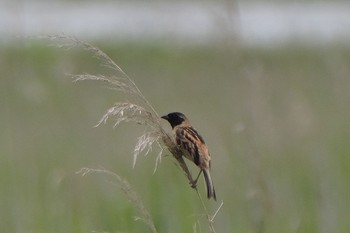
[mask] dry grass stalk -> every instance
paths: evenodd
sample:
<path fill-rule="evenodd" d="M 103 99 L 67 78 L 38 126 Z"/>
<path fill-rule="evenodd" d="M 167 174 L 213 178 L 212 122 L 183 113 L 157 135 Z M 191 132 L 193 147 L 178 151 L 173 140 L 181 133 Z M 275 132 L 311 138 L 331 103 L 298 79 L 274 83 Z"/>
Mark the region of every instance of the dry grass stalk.
<path fill-rule="evenodd" d="M 175 142 L 173 136 L 169 135 L 160 123 L 160 117 L 153 107 L 145 97 L 132 79 L 105 53 L 96 47 L 88 43 L 82 41 L 74 37 L 65 35 L 46 36 L 46 38 L 52 41 L 56 41 L 56 46 L 66 49 L 70 49 L 75 47 L 79 47 L 92 53 L 94 57 L 98 59 L 102 65 L 112 70 L 116 74 L 107 76 L 96 74 L 87 74 L 69 75 L 73 78 L 74 82 L 90 80 L 107 83 L 108 87 L 124 93 L 129 101 L 117 103 L 106 111 L 96 126 L 104 124 L 110 119 L 114 119 L 114 128 L 122 122 L 133 122 L 145 126 L 145 133 L 139 137 L 134 149 L 134 167 L 138 157 L 141 153 L 148 154 L 155 143 L 159 147 L 160 151 L 157 157 L 155 170 L 163 154 L 163 149 L 167 148 L 176 160 L 190 183 L 191 187 L 195 189 L 201 201 L 207 217 L 210 231 L 214 233 L 213 221 L 216 215 L 222 206 L 222 203 L 212 218 L 210 216 L 198 191 L 195 185 L 193 186 L 194 181 L 190 172 L 183 158 L 182 153 Z M 144 216 L 145 222 L 149 225 L 153 232 L 156 232 L 154 225 L 148 213 L 134 192 L 130 189 L 130 185 L 114 173 L 105 170 L 85 169 L 80 172 L 84 175 L 93 172 L 104 173 L 115 176 L 122 188 L 131 201 L 135 204 Z"/>
<path fill-rule="evenodd" d="M 138 196 L 136 192 L 134 192 L 130 185 L 127 181 L 123 179 L 117 174 L 108 170 L 98 169 L 82 168 L 81 170 L 77 172 L 77 174 L 81 174 L 83 176 L 93 173 L 102 174 L 108 175 L 114 178 L 115 182 L 112 182 L 113 184 L 118 186 L 121 188 L 125 195 L 134 206 L 139 212 L 142 216 L 143 217 L 138 217 L 134 219 L 138 220 L 142 220 L 150 229 L 152 233 L 157 233 L 157 231 L 150 214 L 139 197 Z"/>

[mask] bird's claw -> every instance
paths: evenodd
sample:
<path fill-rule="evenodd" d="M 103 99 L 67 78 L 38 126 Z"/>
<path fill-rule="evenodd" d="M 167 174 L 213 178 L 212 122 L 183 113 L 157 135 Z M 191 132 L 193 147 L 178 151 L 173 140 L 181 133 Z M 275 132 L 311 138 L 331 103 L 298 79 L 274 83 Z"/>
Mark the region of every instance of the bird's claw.
<path fill-rule="evenodd" d="M 196 189 L 197 187 L 197 182 L 193 181 L 190 183 L 192 188 Z"/>

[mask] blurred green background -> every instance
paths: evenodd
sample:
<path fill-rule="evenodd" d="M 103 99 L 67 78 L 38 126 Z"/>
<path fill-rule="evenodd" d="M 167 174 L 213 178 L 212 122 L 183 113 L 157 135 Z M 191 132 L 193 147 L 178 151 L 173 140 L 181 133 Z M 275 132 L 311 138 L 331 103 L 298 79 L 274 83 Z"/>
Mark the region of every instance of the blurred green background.
<path fill-rule="evenodd" d="M 147 44 L 114 43 L 108 44 L 97 41 L 93 43 L 110 55 L 135 81 L 160 115 L 175 110 L 185 112 L 206 139 L 213 157 L 212 172 L 218 195 L 218 202 L 206 201 L 207 209 L 213 214 L 222 200 L 224 204 L 213 224 L 218 232 L 345 232 L 349 229 L 350 185 L 349 139 L 350 135 L 350 50 L 341 46 L 314 48 L 291 45 L 275 48 L 199 47 L 193 48 Z M 145 130 L 140 126 L 125 123 L 112 130 L 112 122 L 97 128 L 93 127 L 112 104 L 124 98 L 118 93 L 93 82 L 74 83 L 65 75 L 89 72 L 103 73 L 104 69 L 91 55 L 78 49 L 67 51 L 58 49 L 41 42 L 20 42 L 1 47 L 1 118 L 2 126 L 0 154 L 0 225 L 3 232 L 149 232 L 143 222 L 133 220 L 139 214 L 117 186 L 113 185 L 111 176 L 97 174 L 83 177 L 75 173 L 83 167 L 107 169 L 118 174 L 128 181 L 150 212 L 159 232 L 193 232 L 193 226 L 197 223 L 197 232 L 209 232 L 200 202 L 171 156 L 164 157 L 155 174 L 153 172 L 157 150 L 138 159 L 135 169 L 132 168 L 132 152 L 138 136 Z M 205 196 L 204 184 L 199 182 L 199 190 Z"/>
<path fill-rule="evenodd" d="M 103 38 L 88 41 L 103 50 L 132 78 L 160 115 L 175 111 L 184 112 L 205 139 L 212 155 L 212 174 L 219 201 L 204 201 L 209 213 L 214 214 L 222 200 L 223 204 L 215 219 L 214 226 L 217 232 L 291 232 L 348 232 L 350 228 L 350 144 L 350 48 L 347 43 L 309 43 L 287 41 L 276 46 L 247 45 L 229 37 L 210 44 L 171 40 L 115 40 Z M 67 232 L 152 232 L 143 222 L 137 218 L 142 216 L 111 177 L 105 174 L 82 175 L 76 173 L 83 167 L 109 170 L 116 173 L 129 182 L 150 213 L 158 232 L 174 233 L 183 232 L 209 232 L 208 224 L 198 197 L 167 151 L 154 174 L 157 152 L 156 148 L 145 157 L 140 156 L 133 169 L 133 150 L 139 136 L 145 131 L 144 127 L 131 123 L 124 123 L 113 129 L 113 120 L 99 127 L 94 127 L 109 107 L 128 98 L 102 84 L 89 81 L 73 83 L 68 74 L 110 74 L 90 53 L 78 48 L 67 50 L 51 46 L 52 42 L 30 38 L 0 44 L 0 120 L 1 124 L 0 143 L 0 232 L 26 233 Z M 204 184 L 201 179 L 198 187 L 201 194 L 205 196 Z M 193 173 L 197 174 L 198 168 L 191 166 Z M 171 130 L 165 121 L 164 126 Z"/>

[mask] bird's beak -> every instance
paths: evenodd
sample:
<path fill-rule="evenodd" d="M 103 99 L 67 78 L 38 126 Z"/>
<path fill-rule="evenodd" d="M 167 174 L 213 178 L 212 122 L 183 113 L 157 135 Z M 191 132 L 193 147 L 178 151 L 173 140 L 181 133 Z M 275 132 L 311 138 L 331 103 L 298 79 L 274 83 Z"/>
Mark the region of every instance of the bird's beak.
<path fill-rule="evenodd" d="M 170 120 L 169 119 L 168 115 L 166 115 L 164 116 L 160 117 L 166 120 Z"/>

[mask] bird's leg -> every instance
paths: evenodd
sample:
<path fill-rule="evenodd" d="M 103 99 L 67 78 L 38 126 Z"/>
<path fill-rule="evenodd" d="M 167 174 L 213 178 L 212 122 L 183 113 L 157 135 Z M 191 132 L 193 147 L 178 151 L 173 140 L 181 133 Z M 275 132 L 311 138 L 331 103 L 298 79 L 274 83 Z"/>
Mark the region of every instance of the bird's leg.
<path fill-rule="evenodd" d="M 201 176 L 202 170 L 203 169 L 201 169 L 197 177 L 192 183 L 191 187 L 194 188 L 196 188 L 198 179 L 199 179 L 200 174 Z"/>

